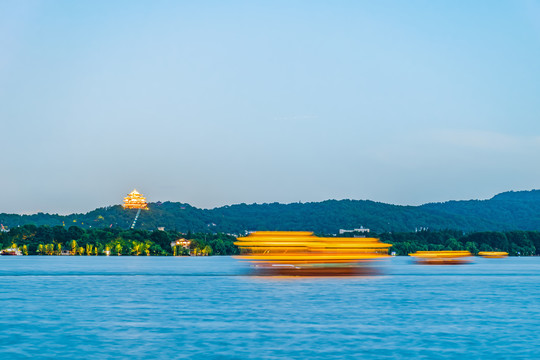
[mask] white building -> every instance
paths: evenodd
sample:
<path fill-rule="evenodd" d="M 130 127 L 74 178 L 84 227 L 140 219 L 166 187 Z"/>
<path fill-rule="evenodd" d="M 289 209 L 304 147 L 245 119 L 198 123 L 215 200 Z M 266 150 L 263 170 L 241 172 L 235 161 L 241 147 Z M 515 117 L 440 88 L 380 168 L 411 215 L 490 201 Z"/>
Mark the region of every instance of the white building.
<path fill-rule="evenodd" d="M 370 229 L 365 228 L 364 229 L 362 225 L 360 228 L 358 228 L 350 230 L 343 229 L 339 229 L 339 233 L 340 235 L 348 233 L 356 233 L 354 232 L 361 233 L 369 233 L 370 231 Z"/>

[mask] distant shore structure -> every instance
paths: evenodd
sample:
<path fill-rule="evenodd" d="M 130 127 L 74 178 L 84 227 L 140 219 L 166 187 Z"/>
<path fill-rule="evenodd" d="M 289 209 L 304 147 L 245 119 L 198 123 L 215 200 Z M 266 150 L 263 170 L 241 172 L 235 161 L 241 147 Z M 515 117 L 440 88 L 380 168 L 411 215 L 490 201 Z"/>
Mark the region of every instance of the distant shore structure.
<path fill-rule="evenodd" d="M 124 198 L 124 202 L 123 207 L 126 209 L 138 209 L 134 220 L 130 228 L 133 229 L 135 226 L 141 211 L 142 210 L 149 210 L 147 202 L 145 197 L 135 189 Z"/>
<path fill-rule="evenodd" d="M 360 228 L 356 228 L 351 230 L 343 229 L 339 229 L 339 234 L 341 235 L 349 233 L 369 233 L 371 229 L 365 228 L 362 225 Z"/>

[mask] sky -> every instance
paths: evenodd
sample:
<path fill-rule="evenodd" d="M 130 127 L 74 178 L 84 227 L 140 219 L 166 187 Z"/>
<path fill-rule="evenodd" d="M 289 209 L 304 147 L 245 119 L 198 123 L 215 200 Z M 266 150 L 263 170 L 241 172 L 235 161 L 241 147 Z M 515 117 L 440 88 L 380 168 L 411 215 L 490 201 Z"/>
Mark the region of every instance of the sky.
<path fill-rule="evenodd" d="M 242 203 L 307 202 L 331 199 L 363 199 L 406 205 L 465 199 L 487 199 L 502 191 L 540 189 L 540 1 L 176 1 L 37 1 L 1 0 L 0 11 L 0 213 L 79 213 L 122 202 L 122 198 L 135 187 L 151 201 L 177 201 L 205 208 Z"/>

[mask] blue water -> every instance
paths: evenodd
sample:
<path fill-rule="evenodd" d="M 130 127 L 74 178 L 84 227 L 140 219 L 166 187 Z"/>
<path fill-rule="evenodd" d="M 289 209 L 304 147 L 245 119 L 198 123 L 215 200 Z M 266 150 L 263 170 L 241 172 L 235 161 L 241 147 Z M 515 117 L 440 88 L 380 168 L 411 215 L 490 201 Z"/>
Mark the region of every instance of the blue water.
<path fill-rule="evenodd" d="M 380 275 L 349 278 L 281 278 L 249 276 L 246 266 L 229 257 L 47 257 L 30 256 L 26 257 L 0 257 L 0 359 L 44 358 L 58 359 L 414 359 L 540 359 L 540 258 L 476 259 L 474 264 L 455 266 L 413 265 L 408 257 L 396 257 L 379 264 Z"/>

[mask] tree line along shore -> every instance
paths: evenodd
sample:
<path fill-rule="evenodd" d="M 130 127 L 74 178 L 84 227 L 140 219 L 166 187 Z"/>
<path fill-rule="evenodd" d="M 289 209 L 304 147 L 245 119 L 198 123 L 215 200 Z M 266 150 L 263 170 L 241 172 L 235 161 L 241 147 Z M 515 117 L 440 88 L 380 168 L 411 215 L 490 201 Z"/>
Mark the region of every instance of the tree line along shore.
<path fill-rule="evenodd" d="M 83 229 L 77 226 L 71 226 L 67 228 L 63 226 L 46 226 L 25 225 L 13 228 L 8 232 L 0 232 L 0 241 L 3 249 L 17 247 L 23 255 L 124 255 L 159 256 L 182 255 L 233 255 L 238 253 L 238 248 L 233 244 L 236 238 L 226 234 L 194 233 L 182 233 L 174 231 L 154 231 L 114 228 L 101 228 Z M 188 239 L 182 244 L 175 244 L 180 239 Z"/>
<path fill-rule="evenodd" d="M 97 228 L 85 229 L 78 227 L 22 225 L 0 234 L 1 249 L 16 248 L 24 255 L 112 255 L 157 256 L 190 255 L 234 255 L 240 253 L 235 244 L 236 236 L 220 233 L 183 233 L 175 231 L 155 231 L 114 228 Z M 383 242 L 393 244 L 389 251 L 398 255 L 405 255 L 419 251 L 462 250 L 467 250 L 476 255 L 479 251 L 503 251 L 512 256 L 531 256 L 540 255 L 540 231 L 467 232 L 451 230 L 423 231 L 373 234 L 369 237 L 378 237 Z M 332 235 L 316 234 L 323 236 Z"/>

